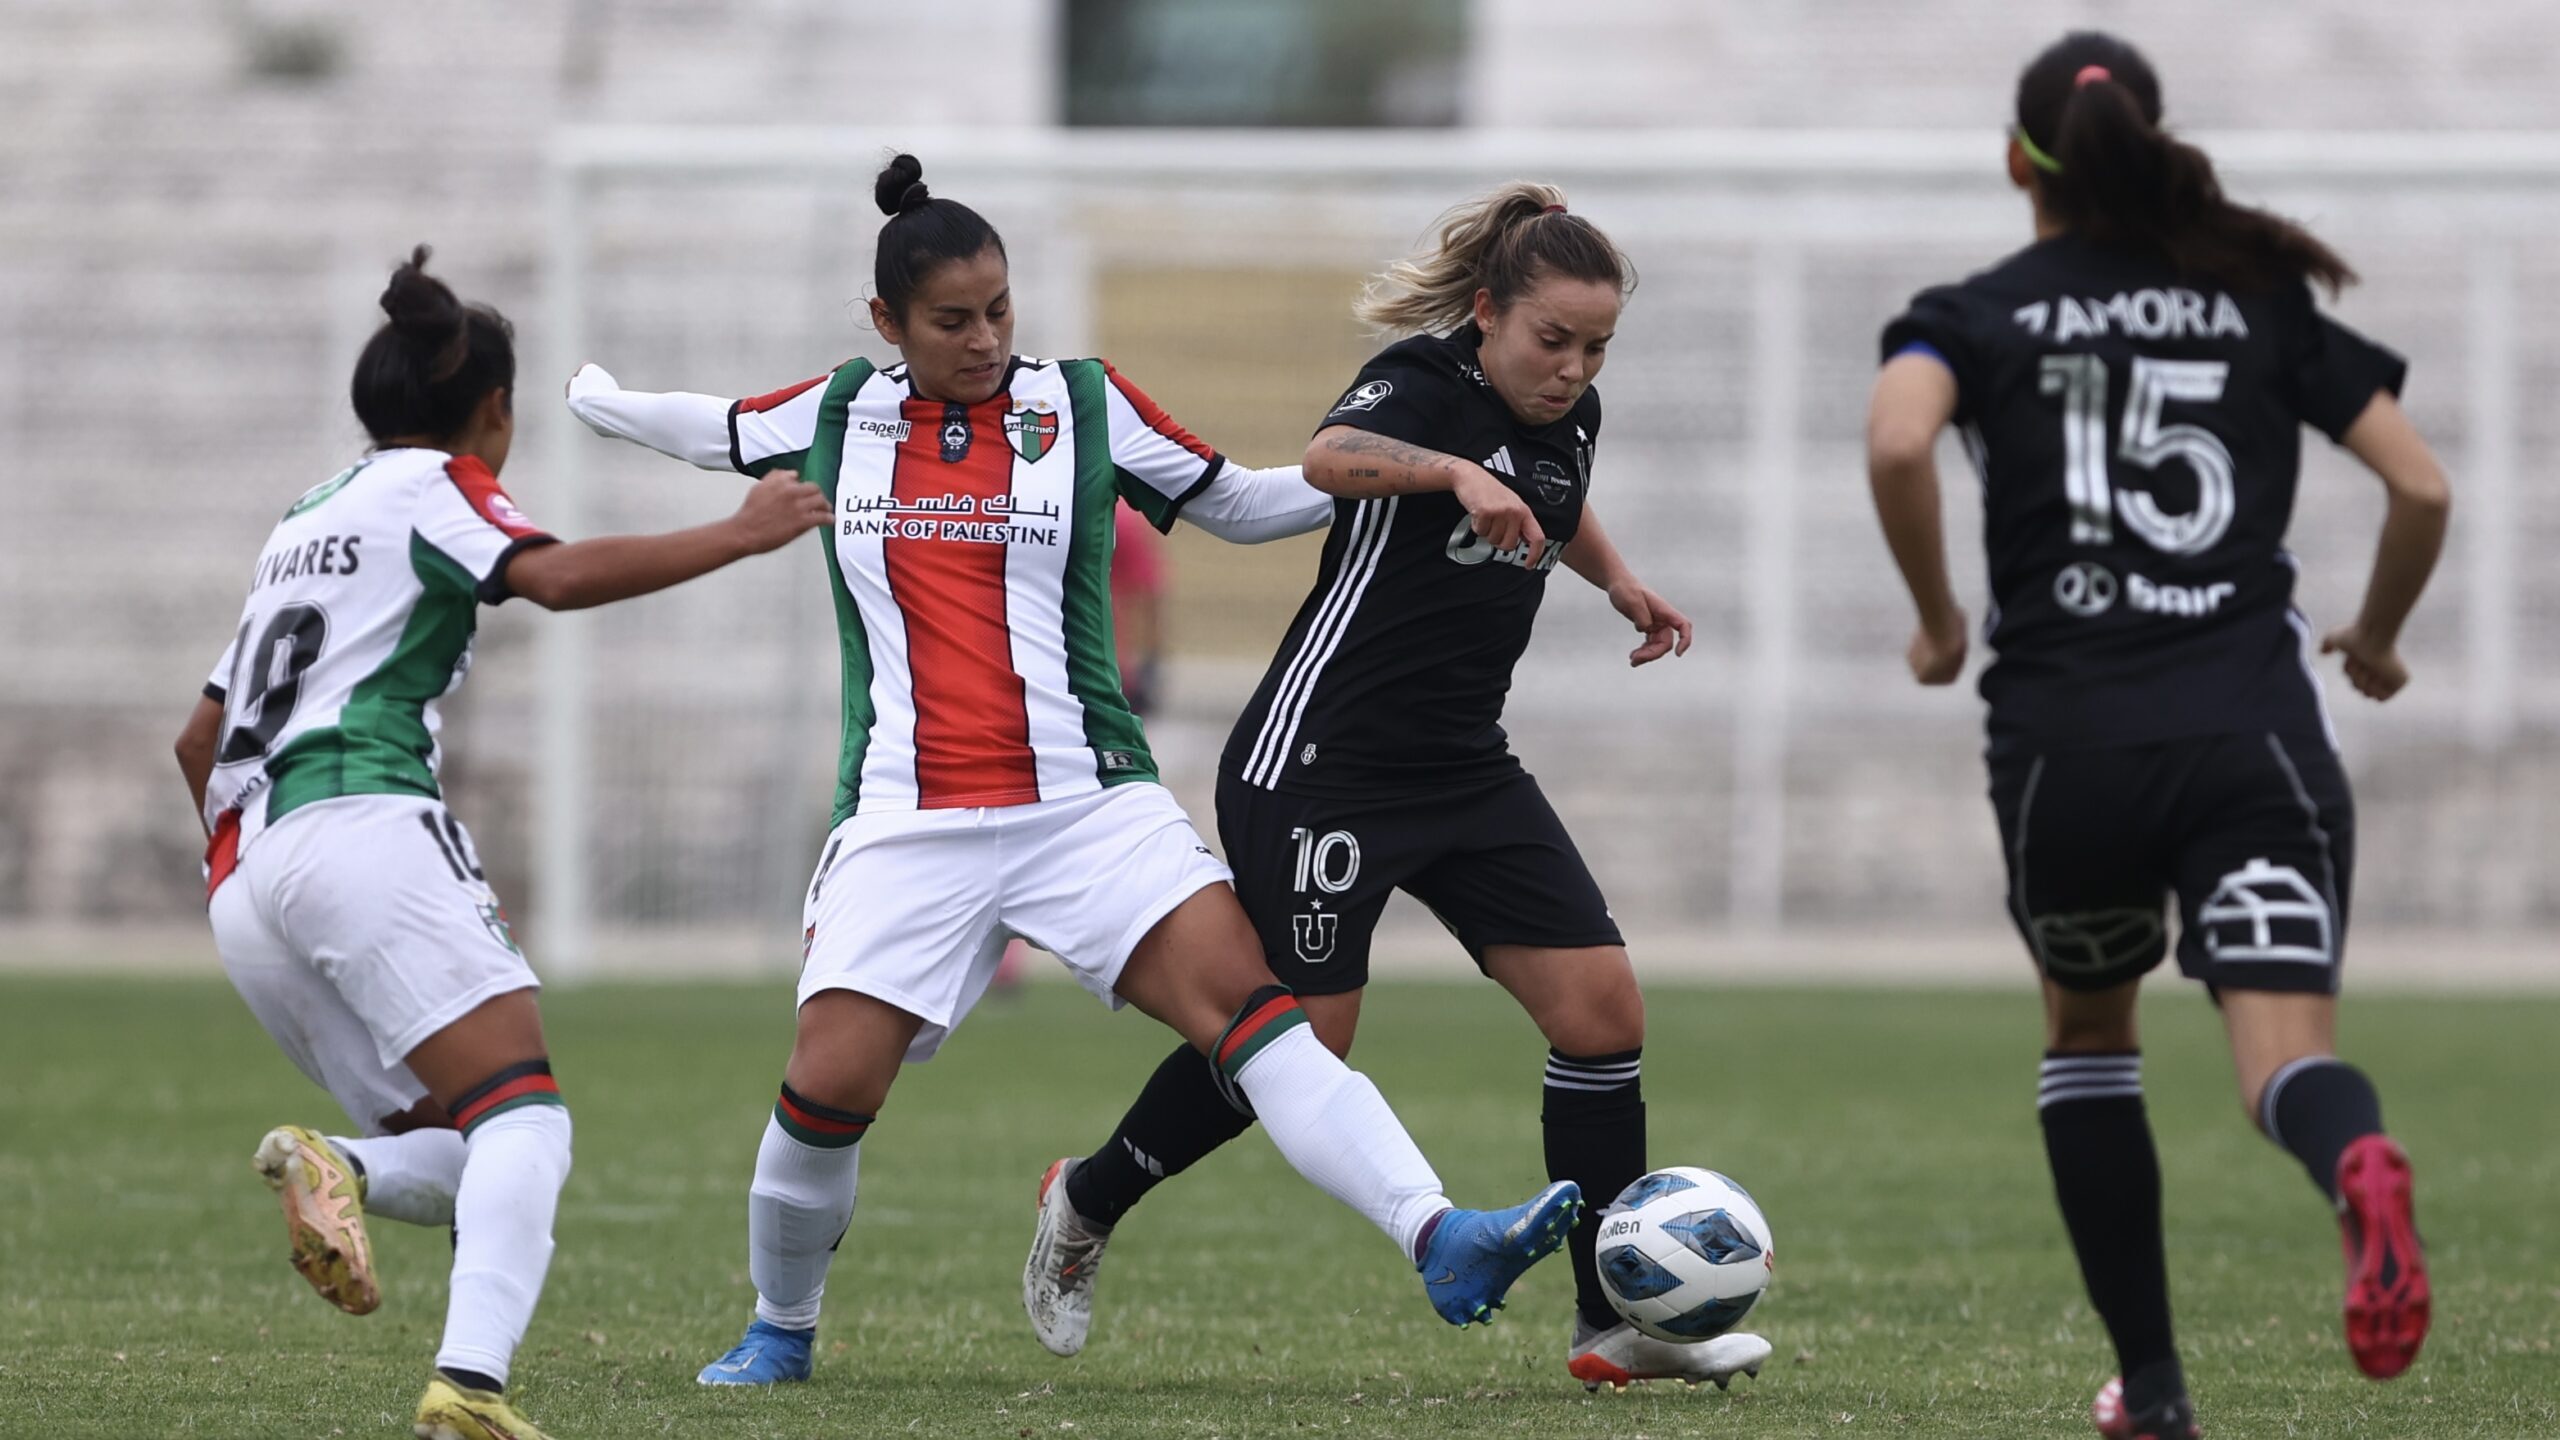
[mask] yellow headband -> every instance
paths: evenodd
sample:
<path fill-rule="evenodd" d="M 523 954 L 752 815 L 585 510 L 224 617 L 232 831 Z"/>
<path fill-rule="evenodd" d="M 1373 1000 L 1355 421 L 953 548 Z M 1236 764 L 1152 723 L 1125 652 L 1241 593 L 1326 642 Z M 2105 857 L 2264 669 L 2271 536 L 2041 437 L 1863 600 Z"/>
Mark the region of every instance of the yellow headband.
<path fill-rule="evenodd" d="M 2061 174 L 2063 168 L 2060 162 L 2043 150 L 2028 134 L 2022 125 L 2013 128 L 2013 136 L 2026 157 L 2034 167 L 2049 174 Z"/>

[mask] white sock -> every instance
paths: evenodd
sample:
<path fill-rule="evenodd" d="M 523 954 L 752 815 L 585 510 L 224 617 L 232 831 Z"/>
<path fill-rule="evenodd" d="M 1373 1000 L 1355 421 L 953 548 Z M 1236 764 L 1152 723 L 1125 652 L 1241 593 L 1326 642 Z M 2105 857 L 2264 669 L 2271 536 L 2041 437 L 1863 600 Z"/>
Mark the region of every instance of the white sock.
<path fill-rule="evenodd" d="M 532 1103 L 494 1114 L 479 1123 L 467 1139 L 468 1152 L 454 1204 L 456 1240 L 446 1327 L 436 1363 L 439 1368 L 473 1371 L 503 1382 L 538 1301 L 553 1251 L 552 1227 L 559 1195 L 570 1169 L 572 1126 L 565 1106 Z"/>
<path fill-rule="evenodd" d="M 365 1214 L 423 1226 L 444 1227 L 453 1223 L 455 1202 L 469 1147 L 459 1132 L 449 1129 L 420 1129 L 400 1135 L 362 1138 L 328 1137 L 329 1145 L 361 1166 L 365 1176 Z"/>
<path fill-rule="evenodd" d="M 1372 1082 L 1343 1063 L 1317 1039 L 1311 1025 L 1299 1023 L 1265 1043 L 1233 1072 L 1263 1127 L 1292 1166 L 1306 1179 L 1363 1215 L 1393 1239 L 1410 1260 L 1425 1223 L 1450 1206 L 1437 1176 Z"/>
<path fill-rule="evenodd" d="M 755 1314 L 764 1322 L 787 1329 L 806 1330 L 816 1326 L 828 1269 L 855 1210 L 860 1144 L 825 1147 L 807 1144 L 787 1133 L 778 1119 L 769 1118 L 760 1148 L 749 1198 L 750 1275 L 758 1294 Z"/>

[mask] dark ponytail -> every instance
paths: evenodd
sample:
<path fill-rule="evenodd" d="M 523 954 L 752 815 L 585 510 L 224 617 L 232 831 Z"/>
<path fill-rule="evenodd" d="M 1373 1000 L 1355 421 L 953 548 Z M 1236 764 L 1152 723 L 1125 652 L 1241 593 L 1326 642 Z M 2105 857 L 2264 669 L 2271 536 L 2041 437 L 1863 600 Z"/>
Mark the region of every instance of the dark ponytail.
<path fill-rule="evenodd" d="M 489 391 L 511 391 L 515 373 L 512 325 L 497 311 L 485 305 L 465 305 L 446 284 L 424 272 L 432 250 L 422 243 L 394 273 L 379 302 L 388 318 L 367 343 L 357 363 L 350 391 L 356 414 L 377 444 L 408 437 L 443 439 L 461 430 Z"/>
<path fill-rule="evenodd" d="M 943 264 L 971 259 L 992 246 L 1001 259 L 1006 254 L 1000 235 L 981 215 L 958 201 L 933 197 L 922 179 L 922 163 L 913 155 L 896 153 L 875 181 L 875 202 L 890 219 L 880 230 L 875 258 L 874 293 L 903 324 L 909 302 L 926 277 Z"/>
<path fill-rule="evenodd" d="M 2159 255 L 2180 271 L 2237 288 L 2261 289 L 2295 279 L 2313 279 L 2334 292 L 2357 279 L 2345 260 L 2302 227 L 2270 212 L 2234 203 L 2225 196 L 2209 157 L 2160 129 L 2162 106 L 2158 78 L 2147 60 L 2129 44 L 2102 32 L 2069 33 L 2030 63 L 2018 81 L 2016 121 L 2020 138 L 2035 166 L 2046 213 L 2068 229 L 2101 244 Z"/>

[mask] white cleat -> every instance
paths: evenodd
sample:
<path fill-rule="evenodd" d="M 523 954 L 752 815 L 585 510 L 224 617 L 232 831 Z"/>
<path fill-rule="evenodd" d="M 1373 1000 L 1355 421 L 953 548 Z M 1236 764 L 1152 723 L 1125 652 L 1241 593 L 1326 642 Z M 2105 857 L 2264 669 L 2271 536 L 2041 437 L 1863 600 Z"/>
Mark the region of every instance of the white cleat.
<path fill-rule="evenodd" d="M 1068 1358 L 1079 1353 L 1086 1343 L 1091 1323 L 1092 1288 L 1112 1228 L 1092 1225 L 1077 1214 L 1066 1193 L 1065 1179 L 1082 1159 L 1069 1156 L 1053 1163 L 1042 1178 L 1037 1200 L 1035 1234 L 1024 1272 L 1023 1303 L 1041 1345 L 1055 1355 Z"/>
<path fill-rule="evenodd" d="M 1675 1380 L 1691 1386 L 1705 1381 L 1726 1389 L 1736 1373 L 1756 1377 L 1773 1351 L 1769 1341 L 1750 1333 L 1729 1333 L 1698 1342 L 1676 1344 L 1651 1338 L 1624 1322 L 1604 1331 L 1593 1329 L 1577 1316 L 1568 1362 L 1569 1372 L 1593 1392 L 1605 1385 L 1617 1390 L 1644 1381 Z"/>

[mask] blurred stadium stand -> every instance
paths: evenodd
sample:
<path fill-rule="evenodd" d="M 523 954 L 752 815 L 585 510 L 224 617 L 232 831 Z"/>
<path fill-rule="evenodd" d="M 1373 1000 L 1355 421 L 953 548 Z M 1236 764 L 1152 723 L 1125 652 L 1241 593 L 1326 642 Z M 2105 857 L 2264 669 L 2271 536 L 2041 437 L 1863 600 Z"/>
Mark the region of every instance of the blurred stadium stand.
<path fill-rule="evenodd" d="M 0 21 L 0 431 L 0 933 L 184 925 L 199 909 L 194 838 L 166 744 L 227 635 L 254 547 L 281 506 L 361 446 L 343 388 L 389 263 L 423 237 L 461 290 L 509 311 L 526 341 L 516 496 L 544 518 L 565 361 L 546 325 L 546 145 L 562 126 L 841 126 L 871 147 L 916 133 L 1043 126 L 1061 112 L 1061 7 L 1039 0 L 893 8 L 792 0 L 709 7 L 663 0 L 345 8 L 312 0 L 13 0 Z M 1576 580 L 1560 579 L 1514 696 L 1514 739 L 1555 795 L 1632 929 L 1713 935 L 1791 927 L 1966 934 L 1996 923 L 1997 859 L 1978 763 L 1978 705 L 1910 689 L 1898 670 L 1906 610 L 1869 518 L 1856 446 L 1875 329 L 1914 287 L 1988 261 L 2025 228 L 1993 169 L 2014 70 L 2066 22 L 2121 25 L 2162 67 L 2173 119 L 2203 131 L 2477 131 L 2546 124 L 2560 68 L 2560 8 L 2514 0 L 2434 10 L 2420 27 L 2395 0 L 2274 7 L 1849 3 L 1477 0 L 1468 13 L 1458 103 L 1463 126 L 1579 132 L 1598 153 L 1650 128 L 1957 130 L 1981 136 L 1981 177 L 1950 190 L 1990 237 L 1904 243 L 1886 206 L 1863 241 L 1798 250 L 1752 241 L 1752 207 L 1786 202 L 1777 184 L 1678 195 L 1626 178 L 1574 188 L 1632 249 L 1644 279 L 1608 376 L 1598 504 L 1643 570 L 1701 622 L 1701 651 L 1678 666 L 1626 675 L 1617 620 Z M 2393 195 L 2308 186 L 2298 206 L 2367 273 L 2344 313 L 2414 357 L 2410 404 L 2462 485 L 2484 464 L 2513 476 L 2494 535 L 2465 500 L 2447 563 L 2407 642 L 2419 688 L 2383 712 L 2330 683 L 2362 805 L 2361 923 L 2512 941 L 2560 923 L 2560 570 L 2560 493 L 2534 463 L 2560 440 L 2560 256 L 2513 239 L 2560 223 L 2560 179 Z M 594 617 L 580 635 L 595 672 L 587 811 L 598 921 L 618 934 L 715 935 L 784 967 L 833 759 L 834 664 L 815 560 L 800 556 Z M 1015 243 L 1025 350 L 1108 353 L 1194 429 L 1250 461 L 1281 464 L 1367 347 L 1345 312 L 1355 282 L 1474 182 L 1292 183 L 1225 212 L 1131 176 L 1118 204 L 1055 224 L 1025 189 L 969 190 Z M 597 184 L 579 230 L 591 354 L 641 388 L 767 389 L 878 343 L 854 325 L 876 220 L 863 185 L 754 175 L 732 184 L 636 175 Z M 1203 826 L 1214 751 L 1313 568 L 1305 543 L 1242 554 L 1190 536 L 1176 548 L 1171 709 L 1158 741 Z M 503 893 L 537 920 L 538 621 L 516 605 L 488 618 L 473 683 L 449 708 L 449 783 Z M 2297 533 L 2315 623 L 2352 606 L 2380 509 L 2377 488 L 2314 442 Z M 718 514 L 731 488 L 583 435 L 586 532 Z M 1950 463 L 1951 533 L 1979 611 L 1966 472 Z M 1794 484 L 1774 535 L 1762 495 L 1776 463 Z M 1755 368 L 1773 352 L 1791 358 L 1785 386 Z"/>

